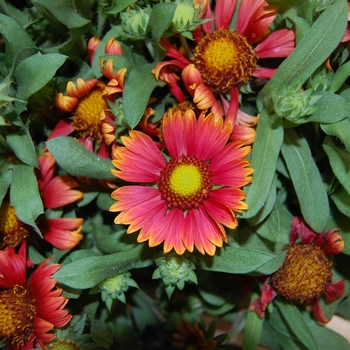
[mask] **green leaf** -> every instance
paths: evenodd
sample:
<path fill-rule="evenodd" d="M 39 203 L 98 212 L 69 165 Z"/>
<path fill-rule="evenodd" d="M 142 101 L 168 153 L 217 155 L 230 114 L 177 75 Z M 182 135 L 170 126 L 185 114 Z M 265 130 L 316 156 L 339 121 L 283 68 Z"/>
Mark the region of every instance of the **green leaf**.
<path fill-rule="evenodd" d="M 348 62 L 338 67 L 333 77 L 331 85 L 329 90 L 332 92 L 334 92 L 338 91 L 343 84 L 348 78 L 350 75 L 350 62 Z"/>
<path fill-rule="evenodd" d="M 0 207 L 2 202 L 2 201 L 6 194 L 11 183 L 12 179 L 13 169 L 13 165 L 7 162 L 1 162 L 0 165 Z"/>
<path fill-rule="evenodd" d="M 33 227 L 35 231 L 41 235 L 40 231 L 35 222 L 38 216 L 44 212 L 44 210 L 38 187 L 37 179 L 35 175 L 33 167 L 26 165 L 15 165 L 13 168 L 12 182 L 10 190 L 10 204 L 15 207 L 16 214 L 19 220 Z"/>
<path fill-rule="evenodd" d="M 287 129 L 285 132 L 285 139 L 282 145 L 281 151 L 291 177 L 297 197 L 299 201 L 301 211 L 306 222 L 317 232 L 322 232 L 326 225 L 329 217 L 329 206 L 327 193 L 318 169 L 315 163 L 306 139 L 297 135 L 294 129 Z"/>
<path fill-rule="evenodd" d="M 86 149 L 78 140 L 68 136 L 62 136 L 50 140 L 45 143 L 48 149 L 53 155 L 60 166 L 68 173 L 74 176 L 77 176 L 107 180 L 116 180 L 115 176 L 111 174 L 110 169 L 114 168 L 109 160 L 100 157 Z"/>
<path fill-rule="evenodd" d="M 350 151 L 350 120 L 348 119 L 344 119 L 335 123 L 327 124 L 320 124 L 321 128 L 327 135 L 334 136 L 340 139 L 345 146 L 346 151 Z"/>
<path fill-rule="evenodd" d="M 253 350 L 257 349 L 258 346 L 260 341 L 262 330 L 263 322 L 264 320 L 259 317 L 256 312 L 248 310 L 248 314 L 244 330 L 243 339 L 243 350 Z M 251 299 L 254 300 L 260 296 L 256 293 L 253 293 Z"/>
<path fill-rule="evenodd" d="M 160 39 L 164 33 L 171 23 L 177 6 L 176 3 L 159 3 L 154 6 L 149 20 L 149 24 L 151 28 L 154 49 L 155 51 L 155 60 L 159 61 L 163 58 L 165 51 L 159 44 Z"/>
<path fill-rule="evenodd" d="M 235 274 L 244 274 L 252 272 L 272 259 L 276 256 L 256 249 L 233 247 L 229 246 L 224 248 L 223 248 L 213 257 L 205 255 L 196 255 L 196 265 L 198 265 L 205 270 Z"/>
<path fill-rule="evenodd" d="M 35 167 L 39 167 L 38 160 L 34 144 L 30 135 L 28 126 L 14 133 L 7 135 L 6 139 L 9 145 L 18 158 L 24 163 L 31 166 Z"/>
<path fill-rule="evenodd" d="M 282 63 L 276 72 L 264 88 L 262 94 L 266 96 L 269 91 L 278 95 L 280 90 L 284 86 L 291 86 L 296 83 L 302 85 L 312 74 L 327 58 L 334 50 L 340 41 L 344 33 L 347 22 L 347 2 L 342 0 L 337 0 L 322 13 L 299 43 L 293 52 Z"/>
<path fill-rule="evenodd" d="M 134 3 L 135 3 L 135 0 L 117 0 L 119 1 L 114 3 L 116 4 L 109 10 L 105 12 L 108 14 L 116 14 L 122 11 Z"/>
<path fill-rule="evenodd" d="M 71 34 L 72 40 L 86 33 L 90 26 L 90 21 L 82 17 L 78 14 L 76 10 L 73 6 L 74 2 L 70 0 L 57 0 L 53 1 L 39 0 L 32 0 L 33 4 L 37 9 L 48 21 L 53 26 L 60 32 L 63 34 L 69 30 Z"/>
<path fill-rule="evenodd" d="M 315 108 L 316 110 L 313 114 L 304 118 L 300 118 L 298 121 L 310 122 L 327 123 L 334 123 L 346 118 L 350 116 L 350 103 L 341 96 L 334 93 L 327 91 L 322 92 L 322 97 L 317 100 L 317 102 L 312 105 L 312 108 Z"/>
<path fill-rule="evenodd" d="M 45 86 L 55 75 L 57 71 L 63 64 L 68 57 L 60 54 L 44 54 L 38 53 L 27 58 L 19 63 L 14 72 L 14 77 L 18 87 L 17 98 L 21 100 L 26 101 L 32 95 Z"/>
<path fill-rule="evenodd" d="M 350 157 L 349 153 L 345 151 L 340 147 L 336 145 L 330 136 L 326 136 L 323 143 L 323 148 L 327 155 L 334 174 L 338 180 L 346 190 L 349 195 L 350 193 Z"/>
<path fill-rule="evenodd" d="M 311 23 L 313 16 L 313 7 L 312 2 L 309 1 L 311 0 L 294 0 L 290 1 L 282 0 L 269 0 L 269 5 L 272 6 L 277 6 L 278 8 L 278 12 L 282 14 L 287 11 L 292 9 L 292 10 L 297 12 L 299 16 L 304 18 L 309 22 Z"/>
<path fill-rule="evenodd" d="M 340 212 L 349 218 L 350 218 L 350 194 L 345 191 L 343 187 L 340 186 L 337 190 L 333 192 L 330 196 L 333 201 Z"/>
<path fill-rule="evenodd" d="M 111 329 L 110 325 L 105 322 L 101 321 L 96 318 L 94 318 L 92 323 L 91 330 L 91 335 L 93 340 L 99 345 L 106 349 L 110 349 L 111 345 L 112 345 L 113 341 L 112 329 Z"/>
<path fill-rule="evenodd" d="M 30 37 L 17 21 L 5 15 L 0 13 L 0 32 L 6 43 L 6 62 L 8 67 L 12 66 L 16 60 L 16 58 L 18 62 L 19 58 L 17 56 L 20 52 L 26 48 L 32 48 L 36 46 Z"/>
<path fill-rule="evenodd" d="M 141 262 L 142 259 L 151 254 L 152 250 L 146 249 L 144 245 L 140 244 L 135 247 L 127 251 L 119 252 L 114 254 L 102 256 L 95 256 L 81 259 L 73 262 L 62 267 L 59 271 L 55 273 L 54 278 L 58 280 L 61 283 L 76 289 L 83 289 L 92 288 L 100 282 L 115 275 L 120 274 L 138 266 Z"/>
<path fill-rule="evenodd" d="M 280 301 L 276 299 L 275 304 L 278 308 L 287 324 L 291 327 L 289 328 L 300 341 L 301 343 L 305 345 L 307 349 L 312 350 L 314 349 L 317 350 L 318 346 L 316 341 L 313 335 L 309 329 L 306 322 L 298 309 L 295 305 L 285 302 Z"/>
<path fill-rule="evenodd" d="M 278 157 L 283 138 L 283 131 L 282 120 L 275 116 L 271 116 L 263 109 L 258 123 L 256 133 L 256 139 L 254 143 L 251 158 L 251 166 L 254 170 L 252 183 L 244 188 L 246 195 L 246 202 L 248 205 L 248 210 L 242 214 L 242 218 L 251 218 L 257 214 L 266 203 L 270 192 L 276 169 Z"/>
<path fill-rule="evenodd" d="M 130 128 L 134 128 L 138 123 L 142 117 L 151 95 L 155 87 L 161 85 L 156 80 L 154 76 L 151 72 L 154 66 L 153 64 L 149 64 L 139 67 L 135 67 L 130 70 L 128 75 L 126 79 L 123 91 L 123 103 L 125 120 L 129 124 Z"/>

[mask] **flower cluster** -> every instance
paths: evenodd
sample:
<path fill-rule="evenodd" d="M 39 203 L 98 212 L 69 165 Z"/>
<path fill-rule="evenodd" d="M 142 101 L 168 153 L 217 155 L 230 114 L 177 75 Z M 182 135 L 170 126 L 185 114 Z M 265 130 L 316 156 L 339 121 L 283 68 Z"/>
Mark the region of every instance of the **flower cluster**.
<path fill-rule="evenodd" d="M 325 327 L 334 315 L 349 320 L 349 210 L 350 90 L 349 1 L 313 1 L 312 6 L 290 0 L 156 0 L 130 1 L 103 0 L 75 1 L 0 1 L 0 341 L 8 350 L 51 349 L 157 349 L 164 348 L 219 349 L 234 342 L 235 335 L 243 330 L 242 348 L 292 348 L 349 347 L 344 337 Z"/>

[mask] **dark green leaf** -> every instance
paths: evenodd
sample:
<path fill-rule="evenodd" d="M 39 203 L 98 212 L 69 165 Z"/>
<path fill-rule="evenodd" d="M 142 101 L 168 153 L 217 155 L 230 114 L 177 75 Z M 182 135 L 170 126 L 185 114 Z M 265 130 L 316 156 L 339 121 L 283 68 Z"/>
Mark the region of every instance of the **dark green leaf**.
<path fill-rule="evenodd" d="M 317 232 L 322 232 L 326 226 L 329 216 L 329 206 L 327 193 L 320 174 L 312 155 L 307 142 L 305 138 L 298 136 L 294 129 L 287 129 L 285 132 L 285 139 L 282 145 L 281 151 L 291 177 L 297 197 L 299 201 L 301 211 L 306 222 Z"/>
<path fill-rule="evenodd" d="M 350 151 L 350 120 L 348 119 L 344 119 L 335 123 L 327 124 L 322 124 L 320 125 L 323 131 L 328 135 L 334 136 L 340 139 L 344 144 L 347 151 Z"/>
<path fill-rule="evenodd" d="M 111 346 L 113 342 L 113 337 L 111 328 L 106 322 L 102 322 L 96 318 L 93 321 L 91 328 L 91 335 L 94 341 L 99 345 L 106 349 L 110 349 Z"/>
<path fill-rule="evenodd" d="M 349 153 L 345 151 L 340 147 L 336 145 L 330 136 L 326 136 L 323 144 L 323 148 L 327 155 L 334 174 L 345 189 L 349 195 L 350 193 L 350 157 Z"/>
<path fill-rule="evenodd" d="M 280 300 L 275 300 L 275 304 L 279 307 L 278 308 L 287 324 L 289 325 L 291 330 L 294 334 L 300 341 L 301 343 L 305 345 L 307 349 L 312 350 L 314 349 L 317 350 L 318 346 L 315 339 L 313 335 L 309 329 L 302 315 L 296 306 L 292 304 L 279 301 Z"/>
<path fill-rule="evenodd" d="M 246 350 L 256 350 L 259 344 L 261 336 L 263 323 L 264 320 L 259 317 L 256 312 L 248 310 L 248 314 L 245 326 L 243 337 L 243 349 Z M 255 293 L 253 293 L 251 299 L 254 300 L 259 296 Z"/>
<path fill-rule="evenodd" d="M 165 50 L 160 46 L 159 42 L 162 35 L 166 30 L 171 23 L 176 9 L 176 3 L 159 3 L 154 6 L 149 20 L 149 24 L 151 27 L 152 36 L 153 42 L 153 46 L 155 51 L 154 56 L 156 61 L 160 61 L 164 55 Z"/>
<path fill-rule="evenodd" d="M 35 222 L 38 216 L 43 213 L 43 204 L 39 193 L 37 179 L 34 173 L 34 168 L 27 165 L 15 165 L 13 168 L 12 182 L 10 192 L 10 199 L 11 205 L 15 207 L 16 214 L 19 220 L 33 227 L 37 233 L 41 234 L 40 231 Z"/>
<path fill-rule="evenodd" d="M 59 54 L 44 54 L 38 53 L 31 56 L 19 63 L 14 72 L 14 77 L 18 87 L 17 98 L 21 100 L 26 101 L 32 95 L 45 86 L 55 75 L 57 71 L 63 64 L 67 58 L 66 56 Z"/>
<path fill-rule="evenodd" d="M 76 289 L 85 289 L 94 287 L 100 282 L 115 275 L 120 274 L 138 266 L 141 262 L 141 259 L 149 255 L 150 255 L 151 250 L 145 249 L 144 245 L 140 244 L 130 250 L 109 255 L 84 258 L 73 262 L 62 267 L 54 276 L 59 282 Z"/>
<path fill-rule="evenodd" d="M 0 32 L 6 43 L 6 62 L 8 67 L 12 66 L 18 57 L 16 57 L 23 49 L 28 48 L 36 46 L 35 45 L 31 38 L 18 22 L 11 18 L 5 15 L 0 13 Z"/>
<path fill-rule="evenodd" d="M 251 166 L 254 170 L 252 183 L 245 187 L 244 190 L 247 195 L 246 202 L 248 205 L 248 210 L 242 214 L 242 218 L 251 218 L 257 214 L 266 203 L 270 192 L 276 169 L 277 161 L 283 138 L 283 131 L 282 120 L 275 116 L 271 116 L 263 109 L 257 127 L 256 139 L 253 146 L 251 161 Z"/>
<path fill-rule="evenodd" d="M 134 128 L 138 123 L 142 117 L 151 95 L 155 87 L 161 85 L 156 80 L 154 76 L 151 71 L 154 66 L 153 64 L 148 64 L 141 67 L 135 67 L 130 70 L 126 79 L 123 91 L 123 103 L 125 120 L 129 124 L 130 128 Z"/>
<path fill-rule="evenodd" d="M 205 255 L 197 255 L 196 260 L 196 264 L 202 268 L 206 270 L 229 273 L 232 274 L 245 274 L 251 272 L 255 270 L 269 261 L 276 256 L 256 249 L 233 247 L 229 246 L 221 249 L 214 257 L 209 256 Z"/>
<path fill-rule="evenodd" d="M 114 168 L 109 160 L 100 157 L 89 151 L 77 140 L 68 136 L 61 136 L 47 141 L 46 145 L 55 158 L 58 164 L 68 173 L 74 176 L 79 176 L 89 178 L 93 178 L 107 180 L 116 180 L 115 176 L 111 174 L 110 169 Z"/>
<path fill-rule="evenodd" d="M 39 166 L 36 152 L 34 144 L 30 135 L 28 127 L 26 127 L 16 132 L 8 135 L 6 138 L 9 145 L 18 158 L 24 163 L 31 166 L 35 167 Z"/>
<path fill-rule="evenodd" d="M 287 252 L 285 251 L 283 251 L 277 255 L 274 259 L 272 259 L 262 266 L 255 270 L 256 274 L 269 275 L 273 273 L 279 269 L 282 265 L 286 257 Z"/>
<path fill-rule="evenodd" d="M 299 16 L 304 18 L 309 22 L 311 23 L 313 16 L 313 6 L 312 2 L 309 1 L 311 0 L 294 0 L 290 1 L 282 0 L 269 0 L 269 5 L 278 7 L 278 12 L 283 14 L 289 10 L 291 10 L 291 9 L 296 12 Z"/>

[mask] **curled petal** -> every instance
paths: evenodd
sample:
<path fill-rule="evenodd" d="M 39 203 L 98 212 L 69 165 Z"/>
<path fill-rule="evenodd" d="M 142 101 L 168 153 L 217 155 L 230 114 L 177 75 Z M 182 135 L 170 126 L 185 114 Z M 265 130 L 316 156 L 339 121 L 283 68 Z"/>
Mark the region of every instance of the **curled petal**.
<path fill-rule="evenodd" d="M 113 79 L 115 78 L 114 74 L 114 70 L 113 59 L 111 58 L 108 59 L 106 65 L 104 65 L 105 60 L 103 59 L 105 58 L 101 58 L 100 63 L 100 69 L 102 73 L 105 77 L 109 79 Z"/>
<path fill-rule="evenodd" d="M 63 95 L 63 93 L 58 93 L 55 99 L 55 106 L 60 110 L 64 112 L 70 112 L 78 105 L 79 99 L 74 97 L 66 96 Z"/>
<path fill-rule="evenodd" d="M 342 252 L 344 248 L 344 242 L 342 237 L 340 234 L 336 234 L 334 233 L 340 230 L 339 228 L 334 228 L 323 234 L 324 241 L 323 245 L 323 249 L 324 251 L 328 256 L 338 254 Z"/>
<path fill-rule="evenodd" d="M 87 45 L 89 59 L 90 65 L 92 65 L 94 58 L 95 53 L 97 49 L 101 42 L 99 38 L 95 36 L 96 37 L 92 37 L 88 42 L 88 47 Z"/>
<path fill-rule="evenodd" d="M 68 82 L 66 88 L 68 96 L 73 97 L 79 99 L 86 95 L 98 84 L 98 80 L 97 79 L 93 79 L 85 81 L 83 79 L 79 78 L 77 80 L 77 86 L 71 81 Z"/>
<path fill-rule="evenodd" d="M 345 284 L 344 280 L 341 280 L 341 281 L 330 283 L 327 287 L 325 291 L 325 296 L 327 301 L 330 302 L 331 302 L 339 298 L 344 294 L 345 290 Z"/>
<path fill-rule="evenodd" d="M 319 299 L 315 299 L 312 304 L 313 310 L 314 315 L 317 320 L 321 323 L 325 324 L 329 322 L 330 321 L 326 318 L 321 306 L 320 300 Z"/>
<path fill-rule="evenodd" d="M 123 55 L 122 49 L 119 43 L 114 37 L 110 38 L 106 44 L 105 49 L 105 53 L 108 54 L 113 54 L 121 56 Z"/>

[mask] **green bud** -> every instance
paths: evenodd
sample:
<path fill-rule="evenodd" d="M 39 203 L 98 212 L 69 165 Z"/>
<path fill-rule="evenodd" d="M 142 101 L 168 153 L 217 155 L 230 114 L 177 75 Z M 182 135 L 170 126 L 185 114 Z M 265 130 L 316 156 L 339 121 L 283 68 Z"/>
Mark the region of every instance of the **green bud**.
<path fill-rule="evenodd" d="M 48 346 L 50 350 L 81 350 L 80 346 L 73 341 L 71 340 L 64 339 L 60 339 L 60 340 L 55 341 Z"/>
<path fill-rule="evenodd" d="M 114 300 L 117 299 L 126 304 L 125 293 L 129 288 L 129 287 L 133 287 L 138 288 L 137 284 L 131 277 L 131 272 L 126 272 L 115 276 L 105 280 L 99 284 L 100 289 L 101 293 L 101 297 L 110 311 L 111 311 L 111 307 Z"/>
<path fill-rule="evenodd" d="M 143 39 L 148 33 L 150 29 L 148 25 L 150 15 L 152 10 L 149 6 L 142 9 L 138 7 L 121 13 L 120 15 L 121 17 L 122 27 L 125 36 L 131 39 L 138 40 Z"/>
<path fill-rule="evenodd" d="M 155 279 L 161 278 L 164 283 L 169 300 L 176 286 L 178 288 L 181 290 L 185 287 L 185 282 L 189 281 L 197 284 L 197 278 L 195 272 L 194 273 L 195 267 L 193 263 L 183 256 L 180 256 L 174 253 L 171 253 L 166 255 L 162 255 L 154 260 L 158 267 L 154 272 L 152 278 Z"/>

